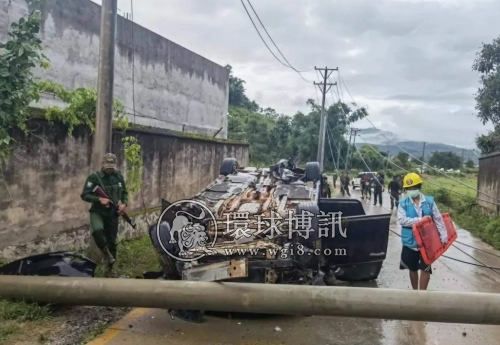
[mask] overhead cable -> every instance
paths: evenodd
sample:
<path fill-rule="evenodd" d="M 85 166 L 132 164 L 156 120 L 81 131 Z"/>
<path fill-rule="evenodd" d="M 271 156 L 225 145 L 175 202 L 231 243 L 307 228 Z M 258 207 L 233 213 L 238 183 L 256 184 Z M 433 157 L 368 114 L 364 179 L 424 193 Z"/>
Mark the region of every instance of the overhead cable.
<path fill-rule="evenodd" d="M 467 256 L 480 263 L 478 264 L 464 261 L 454 258 L 448 256 L 442 255 L 442 257 L 459 262 L 470 265 L 489 269 L 496 273 L 500 275 L 500 273 L 495 270 L 500 270 L 500 268 L 488 266 L 464 251 L 453 244 L 453 247 L 457 249 Z M 367 169 L 372 175 L 373 173 L 363 157 L 363 156 L 360 151 L 357 147 L 355 147 L 360 157 Z M 401 235 L 394 231 L 390 229 L 389 228 L 390 231 L 400 237 L 401 237 Z M 388 209 L 384 206 L 382 206 L 385 210 L 392 214 L 392 211 Z M 375 179 L 383 188 L 384 186 L 377 180 L 379 179 Z"/>
<path fill-rule="evenodd" d="M 482 194 L 500 203 L 500 200 L 492 196 L 480 191 L 477 189 L 466 184 L 450 175 L 443 172 L 438 169 L 427 164 L 427 166 L 436 171 L 440 174 L 467 188 L 472 190 L 480 194 Z M 378 129 L 368 117 L 364 118 L 370 123 L 373 128 L 377 130 L 380 135 L 381 135 L 395 146 L 401 150 L 420 163 L 421 163 L 423 167 L 426 163 L 422 161 L 401 147 L 396 143 L 388 137 L 380 130 Z M 342 86 L 343 84 L 352 100 L 354 105 L 356 105 L 356 103 L 349 91 L 346 84 L 341 75 L 340 70 L 338 71 L 340 83 L 341 82 Z"/>
<path fill-rule="evenodd" d="M 401 170 L 407 172 L 405 173 L 410 173 L 410 171 L 406 169 L 401 167 L 395 163 L 393 162 L 388 158 L 381 154 L 379 150 L 370 144 L 364 139 L 363 139 L 361 135 L 358 135 L 365 143 L 368 146 L 374 151 L 389 162 L 390 163 L 395 166 Z M 442 188 L 456 194 L 467 197 L 471 198 L 471 196 L 466 194 L 461 193 L 432 182 L 427 180 L 426 182 L 437 187 Z M 500 204 L 490 201 L 484 200 L 477 198 L 478 201 L 483 201 L 481 202 L 489 203 L 495 205 L 500 205 Z"/>
<path fill-rule="evenodd" d="M 378 130 L 379 134 L 380 134 L 394 145 L 407 154 L 413 159 L 414 159 L 420 163 L 424 166 L 426 165 L 440 174 L 467 188 L 472 190 L 480 194 L 482 194 L 488 197 L 500 202 L 500 199 L 498 199 L 485 193 L 478 190 L 449 175 L 441 171 L 437 168 L 433 167 L 417 158 L 413 155 L 401 147 L 396 143 L 390 139 L 384 134 L 367 118 L 365 118 L 372 126 L 374 128 Z"/>
<path fill-rule="evenodd" d="M 285 64 L 281 59 L 279 59 L 276 55 L 271 49 L 265 40 L 257 27 L 246 6 L 243 0 L 240 0 L 245 10 L 255 29 L 262 41 L 265 45 L 269 51 L 274 57 L 274 58 L 284 66 L 293 70 L 296 71 L 303 80 L 309 83 L 311 83 L 312 82 L 304 78 L 301 74 L 301 72 L 307 72 L 305 71 L 299 71 L 292 66 L 284 56 L 279 49 L 267 31 L 267 30 L 254 9 L 249 0 L 247 0 L 253 11 L 258 19 L 260 23 L 278 51 L 282 56 L 286 62 Z"/>

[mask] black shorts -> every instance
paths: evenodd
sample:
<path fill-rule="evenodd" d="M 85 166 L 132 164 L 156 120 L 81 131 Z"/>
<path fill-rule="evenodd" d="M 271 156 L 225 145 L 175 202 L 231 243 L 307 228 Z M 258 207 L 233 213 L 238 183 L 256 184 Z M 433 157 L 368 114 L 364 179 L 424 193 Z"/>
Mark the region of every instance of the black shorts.
<path fill-rule="evenodd" d="M 404 245 L 401 254 L 400 269 L 407 269 L 411 271 L 417 271 L 419 270 L 426 271 L 432 274 L 432 270 L 431 265 L 427 265 L 423 260 L 421 256 L 420 251 L 416 251 L 405 246 Z"/>

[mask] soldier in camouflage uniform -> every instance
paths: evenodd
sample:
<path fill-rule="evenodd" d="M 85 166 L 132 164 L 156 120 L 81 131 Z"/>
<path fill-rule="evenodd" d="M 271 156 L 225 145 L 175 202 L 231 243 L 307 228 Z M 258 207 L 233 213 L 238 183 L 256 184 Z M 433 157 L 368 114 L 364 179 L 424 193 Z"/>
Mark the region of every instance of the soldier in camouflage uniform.
<path fill-rule="evenodd" d="M 116 156 L 111 153 L 107 153 L 103 158 L 101 170 L 92 174 L 86 179 L 81 196 L 81 199 L 92 204 L 89 210 L 91 234 L 96 244 L 103 253 L 107 265 L 106 276 L 113 276 L 113 266 L 116 260 L 117 248 L 118 223 L 119 217 L 126 209 L 128 200 L 128 193 L 124 179 L 120 171 L 116 170 Z M 111 199 L 101 198 L 92 191 L 95 186 L 101 187 Z M 118 215 L 110 206 L 110 202 L 118 206 Z"/>

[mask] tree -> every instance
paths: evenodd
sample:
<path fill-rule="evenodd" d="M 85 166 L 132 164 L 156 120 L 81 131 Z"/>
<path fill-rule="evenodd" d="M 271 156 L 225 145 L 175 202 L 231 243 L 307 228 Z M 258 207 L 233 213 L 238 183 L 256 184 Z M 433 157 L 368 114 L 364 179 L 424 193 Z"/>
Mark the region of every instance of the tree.
<path fill-rule="evenodd" d="M 245 81 L 239 78 L 234 76 L 231 65 L 226 65 L 226 68 L 230 70 L 229 79 L 229 106 L 241 107 L 246 108 L 253 111 L 258 111 L 260 108 L 255 101 L 250 101 L 246 94 L 246 90 L 244 86 Z"/>
<path fill-rule="evenodd" d="M 26 123 L 29 117 L 29 105 L 33 102 L 38 102 L 40 97 L 36 87 L 37 79 L 32 71 L 36 67 L 48 68 L 48 61 L 42 52 L 42 42 L 38 36 L 41 23 L 41 13 L 37 10 L 33 10 L 30 14 L 20 19 L 17 23 L 13 23 L 8 34 L 9 38 L 7 42 L 0 45 L 1 52 L 0 57 L 0 162 L 7 159 L 10 151 L 10 146 L 12 139 L 9 134 L 9 130 L 15 127 L 27 132 Z M 34 5 L 31 1 L 30 8 Z"/>
<path fill-rule="evenodd" d="M 495 125 L 494 131 L 490 131 L 487 135 L 482 135 L 476 138 L 476 144 L 483 154 L 487 154 L 496 151 L 500 151 L 500 61 L 500 36 L 489 44 L 483 44 L 481 51 L 477 53 L 472 69 L 481 74 L 480 79 L 481 86 L 475 96 L 477 115 L 481 120 L 483 124 L 490 122 Z"/>
<path fill-rule="evenodd" d="M 396 157 L 400 162 L 407 165 L 409 158 L 409 154 L 405 152 L 399 152 Z"/>
<path fill-rule="evenodd" d="M 228 121 L 228 138 L 247 141 L 250 146 L 250 156 L 251 164 L 256 166 L 271 164 L 282 158 L 293 158 L 297 164 L 302 165 L 310 161 L 316 161 L 317 157 L 321 107 L 311 99 L 306 102 L 310 109 L 308 113 L 297 112 L 293 117 L 281 114 L 271 107 L 263 108 L 259 107 L 245 95 L 244 80 L 234 77 L 231 70 L 230 77 L 230 103 Z M 327 132 L 325 146 L 325 171 L 335 170 L 337 159 L 341 165 L 345 161 L 348 145 L 344 137 L 350 124 L 363 118 L 368 115 L 367 110 L 363 108 L 353 111 L 345 104 L 340 101 L 326 109 Z M 355 152 L 355 148 L 351 148 L 351 153 Z"/>
<path fill-rule="evenodd" d="M 474 168 L 475 166 L 475 164 L 473 160 L 470 159 L 469 158 L 465 164 L 466 167 L 469 168 Z"/>
<path fill-rule="evenodd" d="M 432 155 L 429 160 L 429 165 L 434 166 L 445 169 L 457 169 L 461 168 L 462 161 L 461 157 L 456 154 L 452 152 L 439 152 L 435 151 Z"/>

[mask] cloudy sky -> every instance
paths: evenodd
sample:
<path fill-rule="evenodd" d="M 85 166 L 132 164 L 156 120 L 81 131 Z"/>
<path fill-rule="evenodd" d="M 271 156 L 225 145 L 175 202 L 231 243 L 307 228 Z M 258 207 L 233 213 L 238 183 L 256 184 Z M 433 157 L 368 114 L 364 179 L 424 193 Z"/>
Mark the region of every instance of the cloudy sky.
<path fill-rule="evenodd" d="M 484 126 L 474 114 L 474 94 L 477 90 L 479 77 L 470 69 L 482 42 L 489 43 L 500 34 L 500 0 L 250 0 L 275 42 L 291 64 L 298 70 L 308 70 L 316 66 L 338 67 L 349 91 L 357 104 L 368 107 L 371 121 L 379 128 L 397 133 L 400 139 L 447 143 L 473 149 L 475 136 L 485 133 L 492 126 Z M 292 115 L 298 110 L 307 111 L 306 100 L 310 98 L 316 99 L 315 89 L 295 72 L 276 61 L 259 38 L 239 0 L 141 0 L 134 2 L 135 21 L 171 40 L 222 65 L 231 64 L 237 76 L 245 80 L 249 96 L 254 99 L 263 107 L 271 107 L 280 112 Z M 119 0 L 119 13 L 130 12 L 130 0 Z M 315 70 L 303 74 L 308 81 L 320 81 Z M 372 126 L 364 119 L 356 126 L 362 128 Z M 351 102 L 348 93 L 343 88 L 343 100 Z M 326 102 L 332 102 L 331 93 Z"/>

